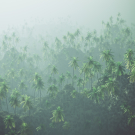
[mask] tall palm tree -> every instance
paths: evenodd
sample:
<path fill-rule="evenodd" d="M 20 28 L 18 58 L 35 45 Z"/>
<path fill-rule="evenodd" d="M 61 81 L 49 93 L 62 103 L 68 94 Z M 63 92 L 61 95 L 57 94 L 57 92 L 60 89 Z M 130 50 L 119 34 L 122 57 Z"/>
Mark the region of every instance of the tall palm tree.
<path fill-rule="evenodd" d="M 102 72 L 101 71 L 101 69 L 102 65 L 98 62 L 95 61 L 93 67 L 94 65 L 93 69 L 96 73 L 97 71 L 97 80 L 98 78 L 98 73 Z"/>
<path fill-rule="evenodd" d="M 0 89 L 2 96 L 4 96 L 5 97 L 6 96 L 6 102 L 7 106 L 7 110 L 8 112 L 8 108 L 7 97 L 8 99 L 7 94 L 9 89 L 8 84 L 4 81 L 0 83 Z M 2 98 L 2 97 L 1 96 L 1 98 Z M 4 95 L 4 94 L 5 94 L 5 95 Z"/>
<path fill-rule="evenodd" d="M 46 40 L 43 44 L 43 50 L 42 48 L 44 56 L 45 57 L 47 57 L 48 49 L 49 49 L 48 42 Z"/>
<path fill-rule="evenodd" d="M 90 77 L 91 81 L 91 90 L 92 88 L 92 79 L 94 76 L 94 72 L 93 71 L 89 71 L 91 72 L 87 75 Z"/>
<path fill-rule="evenodd" d="M 60 40 L 56 37 L 55 41 L 56 47 L 56 48 L 58 51 L 59 52 L 62 47 L 62 44 Z"/>
<path fill-rule="evenodd" d="M 80 77 L 77 82 L 77 86 L 79 87 L 79 93 L 80 91 L 80 86 L 83 85 L 83 79 Z"/>
<path fill-rule="evenodd" d="M 49 94 L 54 95 L 52 96 L 56 96 L 56 94 L 58 91 L 58 90 L 57 86 L 53 84 L 54 85 L 50 85 L 48 89 Z"/>
<path fill-rule="evenodd" d="M 36 86 L 34 87 L 38 88 L 36 89 L 40 91 L 40 106 L 41 104 L 41 91 L 44 87 L 44 83 L 41 77 L 39 77 L 36 82 L 35 84 Z"/>
<path fill-rule="evenodd" d="M 122 61 L 121 63 L 119 62 L 116 63 L 116 67 L 115 71 L 116 77 L 119 76 L 120 76 L 120 90 L 121 90 L 122 84 L 121 79 L 123 78 L 121 77 L 124 73 L 125 72 L 125 68 L 122 64 Z"/>
<path fill-rule="evenodd" d="M 53 74 L 53 80 L 54 78 L 54 74 L 57 74 L 58 73 L 58 69 L 53 65 L 51 74 Z"/>
<path fill-rule="evenodd" d="M 32 102 L 30 99 L 30 96 L 25 95 L 24 97 L 24 101 L 23 101 L 19 104 L 23 104 L 24 111 L 26 111 L 28 108 L 29 112 L 29 117 L 30 115 L 30 109 L 33 107 Z"/>
<path fill-rule="evenodd" d="M 79 67 L 77 62 L 79 61 L 76 57 L 72 57 L 71 61 L 69 62 L 69 66 L 73 67 L 73 71 L 72 84 L 73 85 L 74 70 L 78 67 Z"/>
<path fill-rule="evenodd" d="M 88 42 L 89 46 L 89 51 L 90 49 L 90 41 L 92 37 L 92 34 L 89 32 L 88 31 L 86 38 L 84 39 Z"/>
<path fill-rule="evenodd" d="M 5 98 L 6 98 L 6 94 L 4 90 L 5 89 L 1 89 L 0 87 L 0 99 L 1 101 L 0 102 L 1 104 L 0 105 L 2 110 L 2 99 Z"/>
<path fill-rule="evenodd" d="M 104 57 L 103 58 L 103 61 L 106 61 L 106 65 L 107 67 L 107 63 L 111 60 L 113 60 L 113 56 L 111 52 L 111 50 L 105 50 L 101 52 L 101 57 L 100 58 Z"/>
<path fill-rule="evenodd" d="M 90 57 L 87 57 L 87 67 L 91 69 L 92 68 L 93 68 L 95 61 L 94 61 L 92 56 L 88 56 Z"/>
<path fill-rule="evenodd" d="M 76 43 L 77 45 L 79 34 L 80 36 L 80 31 L 81 30 L 77 29 L 74 34 L 74 36 L 76 39 Z"/>
<path fill-rule="evenodd" d="M 60 105 L 59 107 L 58 105 L 57 110 L 54 110 L 52 111 L 53 117 L 49 119 L 52 119 L 52 122 L 59 122 L 64 121 L 64 118 L 63 109 L 61 109 Z"/>
<path fill-rule="evenodd" d="M 108 68 L 109 72 L 113 74 L 116 68 L 116 65 L 114 61 L 112 60 L 111 59 L 108 63 Z"/>
<path fill-rule="evenodd" d="M 59 76 L 59 82 L 61 85 L 61 91 L 62 89 L 62 84 L 65 80 L 65 76 L 62 74 L 63 75 Z"/>
<path fill-rule="evenodd" d="M 15 116 L 16 114 L 16 107 L 19 107 L 20 106 L 20 102 L 17 96 L 13 94 L 15 93 L 13 92 L 10 98 L 10 102 L 11 106 L 13 106 L 15 110 L 14 109 Z"/>
<path fill-rule="evenodd" d="M 24 81 L 22 79 L 20 84 L 19 87 L 22 91 L 22 95 L 23 95 L 23 91 L 26 86 L 25 85 Z"/>

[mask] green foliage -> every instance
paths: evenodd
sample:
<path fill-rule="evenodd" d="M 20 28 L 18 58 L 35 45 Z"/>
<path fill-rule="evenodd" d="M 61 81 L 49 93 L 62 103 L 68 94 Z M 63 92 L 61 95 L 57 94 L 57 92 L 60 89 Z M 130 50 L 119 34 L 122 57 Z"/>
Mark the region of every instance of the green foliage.
<path fill-rule="evenodd" d="M 79 93 L 75 90 L 74 89 L 71 93 L 71 96 L 74 98 L 76 98 L 76 94 Z"/>
<path fill-rule="evenodd" d="M 37 131 L 41 130 L 45 130 L 46 128 L 44 124 L 39 124 L 41 125 L 36 128 Z"/>
<path fill-rule="evenodd" d="M 49 119 L 52 119 L 52 122 L 59 122 L 64 121 L 64 116 L 63 111 L 60 107 L 59 105 L 57 108 L 57 110 L 53 110 L 52 113 L 53 111 L 52 115 L 53 113 L 53 117 Z"/>
<path fill-rule="evenodd" d="M 70 126 L 69 122 L 65 121 L 62 127 L 63 127 L 63 129 L 67 130 L 71 127 Z"/>
<path fill-rule="evenodd" d="M 4 120 L 4 122 L 6 129 L 8 126 L 11 130 L 11 128 L 15 128 L 15 122 L 12 116 L 11 115 L 7 115 Z"/>

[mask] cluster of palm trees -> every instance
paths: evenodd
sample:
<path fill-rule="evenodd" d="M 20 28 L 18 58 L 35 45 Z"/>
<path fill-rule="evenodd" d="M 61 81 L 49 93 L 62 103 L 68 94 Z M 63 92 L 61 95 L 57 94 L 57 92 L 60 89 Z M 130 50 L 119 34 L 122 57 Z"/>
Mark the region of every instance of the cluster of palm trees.
<path fill-rule="evenodd" d="M 49 93 L 50 98 L 56 98 L 59 92 L 63 91 L 66 84 L 70 84 L 75 88 L 70 94 L 72 98 L 76 98 L 78 93 L 82 94 L 86 97 L 98 103 L 102 100 L 104 100 L 106 96 L 114 97 L 117 98 L 122 91 L 122 77 L 126 74 L 130 75 L 129 76 L 130 83 L 135 83 L 135 63 L 134 50 L 126 46 L 127 42 L 130 45 L 135 44 L 131 38 L 132 34 L 129 28 L 123 28 L 124 24 L 122 19 L 120 19 L 120 13 L 117 18 L 117 22 L 117 26 L 121 27 L 122 31 L 119 32 L 120 36 L 116 37 L 113 36 L 113 32 L 111 28 L 116 25 L 113 25 L 112 17 L 110 18 L 110 22 L 102 24 L 107 27 L 102 35 L 98 38 L 96 30 L 87 33 L 86 37 L 81 36 L 82 32 L 78 29 L 73 33 L 68 32 L 67 35 L 63 35 L 63 42 L 56 37 L 55 42 L 51 47 L 48 42 L 43 40 L 41 41 L 42 47 L 43 56 L 36 54 L 32 56 L 29 54 L 28 56 L 28 47 L 27 45 L 23 47 L 22 52 L 16 53 L 17 44 L 19 40 L 15 33 L 12 34 L 12 38 L 5 35 L 3 41 L 1 50 L 12 58 L 12 61 L 7 59 L 2 65 L 3 71 L 5 72 L 1 73 L 4 76 L 0 78 L 0 101 L 1 109 L 5 110 L 2 105 L 3 103 L 3 99 L 5 99 L 8 113 L 9 111 L 9 105 L 13 107 L 15 115 L 17 114 L 17 110 L 22 104 L 23 111 L 29 111 L 29 117 L 30 115 L 30 110 L 35 107 L 36 99 L 36 92 L 39 92 L 40 107 L 42 107 L 42 101 L 43 93 Z M 87 57 L 85 62 L 82 62 L 82 67 L 79 67 L 78 61 L 80 60 L 75 56 L 70 59 L 69 63 L 69 67 L 73 67 L 73 74 L 68 71 L 64 74 L 65 73 L 59 74 L 62 72 L 56 67 L 57 59 L 57 54 L 61 53 L 62 49 L 67 49 L 65 48 L 71 47 L 77 50 L 81 50 L 86 53 Z M 125 64 L 119 61 L 115 62 L 114 57 L 110 48 L 114 48 L 114 43 L 117 44 L 121 47 L 125 45 L 125 49 L 127 49 L 124 58 Z M 64 121 L 64 116 L 62 107 L 58 106 L 56 110 L 53 110 L 52 115 L 52 127 L 54 122 Z M 94 60 L 94 56 L 90 55 L 90 50 L 93 46 L 100 50 L 100 58 L 105 61 L 105 65 L 100 63 L 99 60 Z M 5 125 L 9 126 L 9 128 L 13 127 L 14 129 L 15 125 L 13 119 L 9 114 L 5 119 Z M 47 63 L 49 61 L 53 62 L 41 72 L 39 65 L 44 65 L 43 62 Z M 66 121 L 63 126 L 64 129 L 68 129 L 70 126 L 69 122 Z M 131 124 L 134 118 L 133 113 L 130 113 L 129 124 Z M 27 127 L 27 123 L 23 123 L 22 127 Z M 40 130 L 43 126 L 39 126 L 36 130 Z M 77 67 L 79 74 L 75 74 Z M 122 109 L 127 109 L 124 105 Z M 122 35 L 122 39 L 118 38 Z M 28 96 L 28 92 L 30 92 L 30 96 Z M 118 83 L 117 78 L 120 78 Z M 124 45 L 120 44 L 125 42 Z M 135 84 L 133 85 L 135 89 Z"/>

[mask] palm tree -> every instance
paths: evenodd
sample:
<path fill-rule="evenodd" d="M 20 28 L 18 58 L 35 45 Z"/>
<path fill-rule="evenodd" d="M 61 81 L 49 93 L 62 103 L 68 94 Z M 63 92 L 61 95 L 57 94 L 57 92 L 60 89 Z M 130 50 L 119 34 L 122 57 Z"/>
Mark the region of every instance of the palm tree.
<path fill-rule="evenodd" d="M 52 111 L 53 117 L 49 119 L 52 119 L 52 122 L 59 122 L 64 121 L 64 116 L 63 111 L 60 107 L 59 105 L 57 108 L 57 110 L 54 110 Z"/>
<path fill-rule="evenodd" d="M 36 71 L 33 79 L 34 83 L 37 83 L 38 78 L 40 77 L 38 73 Z"/>
<path fill-rule="evenodd" d="M 26 86 L 25 85 L 23 80 L 21 80 L 21 82 L 19 86 L 19 87 L 22 91 L 22 95 L 23 93 L 23 91 Z"/>
<path fill-rule="evenodd" d="M 116 65 L 114 61 L 112 60 L 110 60 L 108 64 L 108 68 L 109 72 L 113 74 L 116 68 Z"/>
<path fill-rule="evenodd" d="M 83 85 L 83 79 L 80 77 L 77 82 L 77 86 L 79 87 L 79 93 L 80 91 L 80 86 Z"/>
<path fill-rule="evenodd" d="M 101 95 L 102 99 L 104 100 L 105 93 L 107 89 L 105 85 L 100 85 L 98 88 L 98 90 L 100 94 L 98 95 Z"/>
<path fill-rule="evenodd" d="M 102 65 L 98 62 L 94 62 L 94 67 L 93 68 L 95 72 L 98 72 L 97 75 L 97 80 L 98 78 L 98 74 L 99 72 L 100 74 Z"/>
<path fill-rule="evenodd" d="M 25 101 L 23 101 L 19 104 L 23 104 L 24 111 L 26 111 L 28 108 L 29 112 L 29 117 L 30 115 L 30 110 L 32 107 L 33 106 L 31 100 L 30 101 L 30 96 L 25 95 L 24 100 Z"/>
<path fill-rule="evenodd" d="M 80 30 L 78 29 L 77 29 L 74 34 L 74 36 L 76 39 L 76 43 L 77 45 L 78 38 L 80 34 Z"/>
<path fill-rule="evenodd" d="M 39 65 L 39 61 L 41 61 L 41 59 L 39 55 L 38 54 L 34 54 L 33 56 L 37 66 Z"/>
<path fill-rule="evenodd" d="M 133 65 L 133 59 L 134 51 L 130 49 L 128 49 L 125 55 L 124 55 L 126 63 L 127 70 L 128 69 L 129 69 L 131 74 L 132 63 Z"/>
<path fill-rule="evenodd" d="M 116 62 L 116 65 L 115 70 L 116 76 L 120 76 L 124 74 L 125 70 L 125 68 L 122 64 L 122 62 Z"/>
<path fill-rule="evenodd" d="M 63 74 L 63 72 L 61 76 L 59 76 L 59 82 L 61 85 L 61 91 L 62 89 L 62 84 L 65 80 L 65 76 Z"/>
<path fill-rule="evenodd" d="M 15 72 L 14 69 L 11 69 L 11 71 L 9 71 L 8 75 L 11 79 L 12 77 L 12 88 L 13 86 L 13 80 L 15 76 Z"/>
<path fill-rule="evenodd" d="M 19 72 L 20 77 L 23 77 L 25 73 L 24 70 L 25 69 L 20 69 Z"/>
<path fill-rule="evenodd" d="M 100 58 L 104 57 L 103 58 L 103 61 L 106 61 L 106 65 L 107 67 L 107 63 L 111 60 L 113 60 L 113 56 L 111 52 L 111 50 L 105 50 L 101 52 L 101 57 Z"/>
<path fill-rule="evenodd" d="M 117 82 L 115 78 L 109 78 L 108 81 L 107 80 L 105 85 L 108 91 L 109 95 L 110 95 L 114 94 L 117 86 Z"/>
<path fill-rule="evenodd" d="M 28 46 L 26 44 L 23 48 L 24 53 L 27 53 Z"/>
<path fill-rule="evenodd" d="M 15 113 L 16 116 L 16 107 L 19 107 L 20 106 L 20 102 L 18 98 L 20 95 L 19 91 L 16 90 L 16 87 L 12 92 L 11 96 L 10 97 L 10 101 L 11 107 L 12 105 L 15 109 L 14 111 Z"/>
<path fill-rule="evenodd" d="M 63 127 L 62 125 L 63 129 L 64 129 L 68 130 L 70 127 L 70 126 L 69 122 L 65 121 Z"/>
<path fill-rule="evenodd" d="M 74 71 L 78 66 L 79 68 L 77 61 L 80 61 L 76 59 L 78 58 L 74 57 L 72 57 L 71 61 L 69 62 L 69 66 L 73 67 L 73 71 L 72 84 L 73 86 L 73 83 Z"/>
<path fill-rule="evenodd" d="M 51 74 L 53 74 L 53 80 L 54 78 L 54 74 L 57 74 L 58 73 L 58 69 L 53 65 Z"/>
<path fill-rule="evenodd" d="M 48 89 L 49 94 L 50 94 L 50 92 L 52 97 L 53 95 L 54 99 L 57 94 L 58 90 L 57 86 L 53 84 L 54 85 L 50 85 Z"/>
<path fill-rule="evenodd" d="M 99 92 L 97 88 L 95 87 L 93 87 L 92 92 L 88 94 L 88 99 L 90 96 L 93 101 L 94 99 L 96 103 L 99 103 Z"/>
<path fill-rule="evenodd" d="M 22 61 L 23 63 L 23 59 L 24 60 L 22 55 L 19 55 L 18 60 L 19 65 Z"/>
<path fill-rule="evenodd" d="M 44 87 L 44 85 L 43 81 L 41 77 L 39 77 L 36 82 L 35 84 L 36 86 L 34 87 L 38 88 L 36 89 L 40 91 L 40 106 L 41 104 L 41 91 Z"/>
<path fill-rule="evenodd" d="M 50 75 L 48 79 L 48 83 L 51 84 L 53 81 L 53 79 L 51 75 Z"/>
<path fill-rule="evenodd" d="M 44 124 L 40 124 L 36 129 L 37 131 L 41 130 L 45 130 L 46 128 Z"/>
<path fill-rule="evenodd" d="M 1 89 L 0 87 L 0 96 L 1 104 L 0 105 L 2 110 L 2 99 L 5 98 L 6 98 L 6 94 L 4 90 L 5 89 Z"/>
<path fill-rule="evenodd" d="M 88 41 L 89 45 L 89 51 L 90 49 L 90 41 L 92 37 L 92 34 L 89 32 L 88 32 L 86 37 L 85 40 Z"/>
<path fill-rule="evenodd" d="M 66 73 L 67 83 L 68 85 L 68 79 L 72 78 L 71 74 L 68 70 Z"/>
<path fill-rule="evenodd" d="M 92 56 L 88 56 L 90 57 L 87 57 L 87 61 L 88 59 L 86 66 L 87 64 L 87 67 L 91 69 L 92 68 L 93 68 L 95 61 L 94 61 Z"/>
<path fill-rule="evenodd" d="M 46 40 L 43 44 L 43 51 L 44 55 L 47 54 L 48 52 L 49 47 L 47 42 Z M 46 55 L 46 56 L 47 56 L 48 55 Z"/>
<path fill-rule="evenodd" d="M 8 108 L 7 97 L 8 90 L 9 88 L 6 82 L 5 81 L 0 83 L 0 88 L 1 94 L 4 98 L 6 95 L 6 99 L 7 109 L 8 112 Z M 2 97 L 1 96 L 1 98 L 2 98 Z"/>
<path fill-rule="evenodd" d="M 91 80 L 91 90 L 92 88 L 92 78 L 94 77 L 94 73 L 95 72 L 91 71 L 90 72 L 88 75 L 89 78 L 90 76 Z"/>
<path fill-rule="evenodd" d="M 17 132 L 20 133 L 22 135 L 31 134 L 32 134 L 32 133 L 28 124 L 24 122 L 23 122 L 21 126 L 21 131 Z"/>
<path fill-rule="evenodd" d="M 15 122 L 12 116 L 11 115 L 7 115 L 4 120 L 4 123 L 7 129 L 8 126 L 11 130 L 11 128 L 15 128 Z"/>
<path fill-rule="evenodd" d="M 122 80 L 121 76 L 124 74 L 125 70 L 125 68 L 122 64 L 122 61 L 121 63 L 119 62 L 116 63 L 116 68 L 115 72 L 116 76 L 120 76 L 120 91 L 121 89 L 122 85 L 121 78 Z"/>
<path fill-rule="evenodd" d="M 75 37 L 71 32 L 69 35 L 69 40 L 71 45 L 75 48 L 75 42 L 74 44 Z"/>
<path fill-rule="evenodd" d="M 58 51 L 59 52 L 62 47 L 62 44 L 60 40 L 56 37 L 55 41 L 56 47 L 56 48 Z"/>

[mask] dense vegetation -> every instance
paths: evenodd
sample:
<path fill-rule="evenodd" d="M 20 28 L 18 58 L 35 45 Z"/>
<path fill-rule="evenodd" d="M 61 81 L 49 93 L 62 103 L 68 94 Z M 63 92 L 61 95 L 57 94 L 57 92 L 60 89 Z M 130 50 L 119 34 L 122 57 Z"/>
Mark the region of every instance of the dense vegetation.
<path fill-rule="evenodd" d="M 1 55 L 0 68 L 0 135 L 32 135 L 55 135 L 53 134 L 62 135 L 109 135 L 135 135 L 135 56 L 134 52 L 135 48 L 135 24 L 131 28 L 127 27 L 119 12 L 116 23 L 113 22 L 113 17 L 111 17 L 107 23 L 102 22 L 103 27 L 102 32 L 98 37 L 96 30 L 83 34 L 81 30 L 77 29 L 74 33 L 69 32 L 61 38 L 56 37 L 54 43 L 50 44 L 45 38 L 47 37 L 39 36 L 40 39 L 34 39 L 32 36 L 32 30 L 29 29 L 30 34 L 28 39 L 37 42 L 37 46 L 24 43 L 19 45 L 21 38 L 17 32 L 9 30 L 8 33 L 4 33 L 2 36 L 1 52 L 4 56 Z M 26 31 L 24 27 L 22 32 Z"/>

